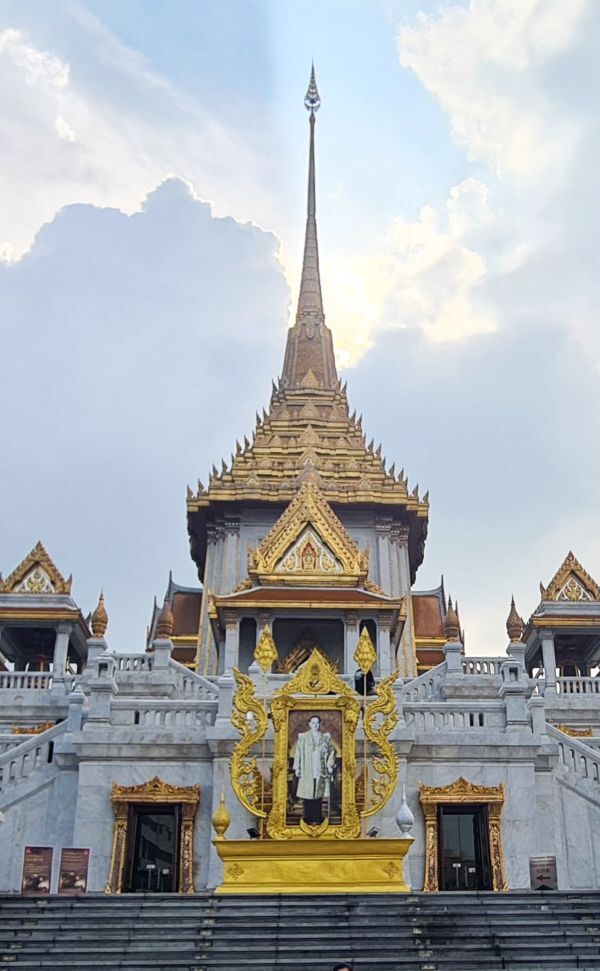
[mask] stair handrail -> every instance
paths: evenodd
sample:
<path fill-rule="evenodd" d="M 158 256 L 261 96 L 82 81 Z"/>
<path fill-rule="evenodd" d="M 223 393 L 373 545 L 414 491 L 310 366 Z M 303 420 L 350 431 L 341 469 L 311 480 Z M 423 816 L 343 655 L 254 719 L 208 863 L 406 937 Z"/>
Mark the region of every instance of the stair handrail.
<path fill-rule="evenodd" d="M 408 681 L 401 687 L 401 699 L 406 703 L 433 700 L 437 691 L 438 685 L 444 680 L 447 670 L 447 663 L 444 659 L 444 661 L 415 678 Z"/>
<path fill-rule="evenodd" d="M 569 772 L 573 772 L 581 778 L 590 782 L 600 788 L 600 755 L 592 748 L 584 743 L 581 739 L 570 736 L 548 723 L 546 732 L 550 738 L 558 743 L 561 762 Z M 570 761 L 565 758 L 565 751 L 572 753 Z M 591 764 L 592 772 L 588 771 Z"/>
<path fill-rule="evenodd" d="M 169 658 L 169 668 L 175 672 L 178 676 L 177 681 L 178 687 L 184 694 L 189 693 L 187 685 L 193 685 L 195 689 L 191 693 L 200 698 L 204 698 L 208 700 L 218 700 L 219 692 L 217 686 L 207 678 L 191 670 L 172 658 Z"/>
<path fill-rule="evenodd" d="M 6 790 L 8 784 L 24 777 L 29 777 L 29 772 L 25 776 L 19 771 L 15 777 L 11 772 L 12 763 L 24 765 L 24 760 L 29 755 L 39 749 L 43 751 L 49 743 L 53 743 L 55 739 L 66 733 L 68 722 L 65 720 L 38 734 L 31 736 L 21 743 L 9 749 L 0 756 L 0 793 Z M 47 755 L 39 764 L 32 765 L 32 771 L 36 771 L 48 763 Z"/>

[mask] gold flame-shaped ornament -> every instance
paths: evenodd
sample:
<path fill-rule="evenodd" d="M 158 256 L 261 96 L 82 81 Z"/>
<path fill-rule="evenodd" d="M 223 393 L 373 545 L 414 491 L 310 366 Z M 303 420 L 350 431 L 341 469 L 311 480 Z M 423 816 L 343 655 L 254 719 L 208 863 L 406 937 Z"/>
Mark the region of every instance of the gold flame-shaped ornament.
<path fill-rule="evenodd" d="M 269 628 L 265 625 L 254 652 L 254 658 L 259 665 L 262 671 L 266 674 L 271 666 L 278 658 L 278 654 L 273 637 Z"/>
<path fill-rule="evenodd" d="M 377 658 L 375 650 L 368 631 L 365 626 L 360 635 L 358 643 L 353 656 L 354 660 L 364 675 L 371 669 Z"/>

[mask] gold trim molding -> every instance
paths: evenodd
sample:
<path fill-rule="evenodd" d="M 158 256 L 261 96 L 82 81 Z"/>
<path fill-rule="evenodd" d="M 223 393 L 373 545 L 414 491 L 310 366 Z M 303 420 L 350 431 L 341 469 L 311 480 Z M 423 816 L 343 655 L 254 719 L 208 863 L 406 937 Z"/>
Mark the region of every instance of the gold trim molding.
<path fill-rule="evenodd" d="M 172 785 L 156 776 L 143 784 L 128 786 L 122 786 L 116 783 L 112 785 L 111 798 L 114 814 L 113 838 L 108 882 L 105 893 L 119 895 L 122 891 L 126 856 L 130 810 L 131 805 L 148 804 L 180 804 L 181 814 L 179 841 L 179 852 L 178 893 L 194 894 L 193 868 L 194 864 L 194 821 L 200 798 L 200 785 L 185 787 Z"/>
<path fill-rule="evenodd" d="M 600 587 L 584 568 L 570 550 L 567 556 L 546 588 L 540 583 L 541 601 L 588 602 L 600 602 Z"/>
<path fill-rule="evenodd" d="M 424 890 L 430 892 L 439 890 L 439 848 L 438 807 L 442 804 L 483 804 L 488 806 L 488 839 L 491 859 L 492 887 L 493 891 L 505 891 L 509 889 L 506 882 L 500 818 L 504 799 L 504 786 L 486 787 L 472 783 L 460 776 L 454 783 L 440 787 L 420 786 L 420 799 L 425 819 L 425 869 Z"/>

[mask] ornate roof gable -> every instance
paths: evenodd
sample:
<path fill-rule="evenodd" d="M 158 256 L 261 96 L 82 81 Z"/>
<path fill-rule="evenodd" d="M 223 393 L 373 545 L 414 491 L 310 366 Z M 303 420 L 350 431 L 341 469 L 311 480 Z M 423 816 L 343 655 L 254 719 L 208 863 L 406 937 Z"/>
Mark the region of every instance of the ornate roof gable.
<path fill-rule="evenodd" d="M 7 593 L 46 594 L 67 594 L 71 593 L 72 576 L 65 580 L 49 556 L 41 542 L 38 542 L 28 555 L 4 581 L 0 574 L 0 592 Z"/>
<path fill-rule="evenodd" d="M 368 575 L 368 552 L 359 549 L 314 483 L 306 482 L 256 550 L 250 549 L 248 571 L 252 580 L 259 584 L 332 585 L 363 586 Z"/>
<path fill-rule="evenodd" d="M 579 562 L 570 550 L 567 556 L 557 572 L 546 588 L 540 583 L 540 590 L 543 601 L 600 602 L 600 588 Z"/>

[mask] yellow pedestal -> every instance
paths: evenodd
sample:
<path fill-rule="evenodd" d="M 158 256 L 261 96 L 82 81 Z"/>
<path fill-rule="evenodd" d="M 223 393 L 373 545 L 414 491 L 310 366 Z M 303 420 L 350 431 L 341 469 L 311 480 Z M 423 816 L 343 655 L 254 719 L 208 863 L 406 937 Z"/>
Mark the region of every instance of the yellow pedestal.
<path fill-rule="evenodd" d="M 403 861 L 412 843 L 412 838 L 392 839 L 314 839 L 284 841 L 270 840 L 215 840 L 213 844 L 224 864 L 224 881 L 215 892 L 223 894 L 396 893 L 411 892 L 403 877 Z"/>

